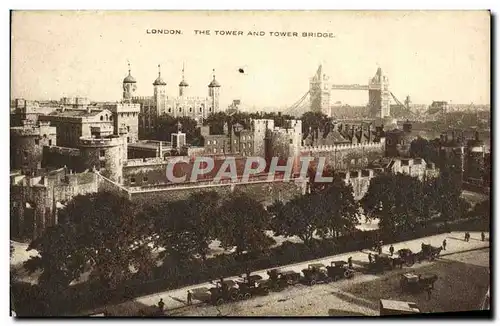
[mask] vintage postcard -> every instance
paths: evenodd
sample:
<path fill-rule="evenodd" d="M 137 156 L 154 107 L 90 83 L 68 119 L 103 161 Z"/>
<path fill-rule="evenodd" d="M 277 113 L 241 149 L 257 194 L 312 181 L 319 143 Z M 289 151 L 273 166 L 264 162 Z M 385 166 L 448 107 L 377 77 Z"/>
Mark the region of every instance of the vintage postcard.
<path fill-rule="evenodd" d="M 386 315 L 455 316 L 491 317 L 490 302 L 491 76 L 491 12 L 478 11 L 11 11 L 10 194 L 10 312 L 17 317 L 67 316 L 214 317 L 340 317 L 379 318 Z"/>

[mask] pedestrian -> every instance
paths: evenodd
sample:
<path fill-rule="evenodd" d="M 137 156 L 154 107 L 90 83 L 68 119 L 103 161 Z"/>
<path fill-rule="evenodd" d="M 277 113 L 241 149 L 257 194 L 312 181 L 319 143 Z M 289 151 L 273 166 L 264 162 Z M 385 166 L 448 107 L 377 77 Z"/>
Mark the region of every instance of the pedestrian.
<path fill-rule="evenodd" d="M 378 254 L 381 255 L 382 253 L 382 246 L 380 245 L 378 249 Z"/>
<path fill-rule="evenodd" d="M 481 232 L 481 237 L 482 241 L 485 241 L 485 236 L 484 232 Z"/>
<path fill-rule="evenodd" d="M 427 290 L 428 300 L 432 299 L 431 298 L 432 290 L 432 286 L 430 284 L 427 286 Z"/>
<path fill-rule="evenodd" d="M 370 264 L 372 263 L 372 256 L 370 252 L 368 255 L 368 259 Z"/>
<path fill-rule="evenodd" d="M 348 264 L 349 268 L 352 268 L 353 266 L 352 261 L 352 257 L 349 257 L 348 260 Z"/>
<path fill-rule="evenodd" d="M 470 238 L 470 234 L 471 233 L 467 232 L 467 242 L 469 242 Z"/>
<path fill-rule="evenodd" d="M 391 257 L 392 255 L 393 257 L 394 252 L 394 248 L 392 244 L 391 245 L 389 249 Z"/>
<path fill-rule="evenodd" d="M 161 314 L 162 312 L 163 314 L 165 304 L 164 303 L 162 297 L 158 303 L 158 306 Z"/>
<path fill-rule="evenodd" d="M 443 248 L 443 250 L 447 250 L 446 249 L 447 242 L 446 239 L 444 239 L 442 244 Z"/>
<path fill-rule="evenodd" d="M 187 304 L 190 305 L 192 304 L 192 293 L 189 289 L 187 292 Z"/>

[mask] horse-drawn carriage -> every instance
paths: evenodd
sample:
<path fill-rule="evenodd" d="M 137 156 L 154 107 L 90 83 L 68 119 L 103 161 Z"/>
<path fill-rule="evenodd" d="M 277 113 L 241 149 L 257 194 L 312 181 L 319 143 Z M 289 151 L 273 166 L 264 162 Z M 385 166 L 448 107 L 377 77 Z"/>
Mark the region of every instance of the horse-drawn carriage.
<path fill-rule="evenodd" d="M 438 257 L 439 257 L 440 253 L 443 248 L 442 246 L 440 247 L 435 247 L 429 244 L 426 244 L 422 243 L 421 249 L 422 249 L 417 258 L 419 262 L 425 259 L 431 260 L 431 261 Z"/>
<path fill-rule="evenodd" d="M 402 292 L 403 291 L 416 292 L 424 290 L 430 287 L 432 290 L 434 287 L 434 283 L 437 281 L 438 277 L 436 274 L 420 274 L 410 273 L 406 273 L 401 275 L 400 284 Z"/>
<path fill-rule="evenodd" d="M 397 251 L 398 257 L 393 258 L 393 264 L 396 268 L 398 265 L 401 269 L 402 268 L 404 264 L 405 266 L 410 267 L 414 265 L 416 260 L 415 254 L 409 249 L 408 248 L 404 248 Z"/>
<path fill-rule="evenodd" d="M 373 258 L 372 262 L 368 265 L 368 269 L 372 272 L 377 273 L 382 273 L 386 270 L 390 270 L 393 269 L 393 258 L 386 254 L 378 254 L 373 256 Z"/>

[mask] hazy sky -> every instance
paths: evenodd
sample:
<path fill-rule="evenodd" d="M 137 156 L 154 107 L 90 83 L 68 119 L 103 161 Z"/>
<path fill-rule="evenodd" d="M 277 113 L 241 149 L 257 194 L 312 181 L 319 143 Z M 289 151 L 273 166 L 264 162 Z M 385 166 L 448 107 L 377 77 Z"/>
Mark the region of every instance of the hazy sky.
<path fill-rule="evenodd" d="M 334 84 L 366 83 L 380 65 L 389 79 L 392 92 L 403 102 L 405 95 L 410 95 L 414 103 L 430 104 L 434 100 L 444 100 L 462 103 L 490 104 L 490 17 L 487 11 L 371 12 L 167 12 L 163 11 L 125 12 L 14 12 L 12 19 L 12 96 L 30 99 L 58 99 L 65 96 L 84 96 L 96 101 L 105 100 L 113 101 L 121 99 L 122 81 L 127 74 L 127 62 L 131 62 L 132 74 L 138 81 L 138 95 L 149 96 L 153 94 L 152 83 L 158 75 L 157 65 L 161 64 L 162 75 L 167 84 L 167 95 L 176 96 L 184 62 L 186 79 L 190 86 L 189 94 L 195 96 L 206 96 L 213 68 L 221 85 L 221 102 L 224 107 L 237 97 L 249 107 L 276 106 L 285 107 L 291 105 L 307 92 L 310 78 L 316 71 L 318 64 L 323 63 L 324 70 Z M 352 104 L 366 104 L 368 95 L 365 91 L 334 91 L 331 100 Z M 277 37 L 268 35 L 272 32 L 329 32 L 335 34 L 334 38 Z M 183 35 L 154 35 L 145 33 L 149 29 L 179 29 Z M 245 32 L 243 36 L 215 36 L 215 30 L 237 30 Z M 246 36 L 248 31 L 264 31 L 266 36 Z M 212 31 L 210 36 L 193 34 L 195 29 Z M 237 72 L 240 67 L 244 67 L 245 75 Z"/>

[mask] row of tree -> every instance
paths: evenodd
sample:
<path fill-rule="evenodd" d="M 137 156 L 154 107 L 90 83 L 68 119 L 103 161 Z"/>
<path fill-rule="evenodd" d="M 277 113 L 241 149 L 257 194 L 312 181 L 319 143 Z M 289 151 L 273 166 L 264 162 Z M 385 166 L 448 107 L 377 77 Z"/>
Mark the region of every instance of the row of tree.
<path fill-rule="evenodd" d="M 422 181 L 405 175 L 381 175 L 372 179 L 367 193 L 361 202 L 354 201 L 352 187 L 336 176 L 332 183 L 314 184 L 306 195 L 299 195 L 287 202 L 276 201 L 266 209 L 263 205 L 245 194 L 236 192 L 222 199 L 216 192 L 193 193 L 188 199 L 171 202 L 135 203 L 112 193 L 103 192 L 75 197 L 60 213 L 59 224 L 48 228 L 42 236 L 31 243 L 28 249 L 36 249 L 40 255 L 27 261 L 25 267 L 32 272 L 42 270 L 40 284 L 55 292 L 67 286 L 84 272 L 91 270 L 90 278 L 99 281 L 103 286 L 112 288 L 136 273 L 147 278 L 160 260 L 166 266 L 178 265 L 194 259 L 205 261 L 210 252 L 210 244 L 217 239 L 224 249 L 234 248 L 237 256 L 247 252 L 262 254 L 276 242 L 269 235 L 270 230 L 275 236 L 298 237 L 308 246 L 315 237 L 334 238 L 354 232 L 359 220 L 360 207 L 370 218 L 380 218 L 380 232 L 410 231 L 419 223 L 424 223 L 438 216 L 445 221 L 461 217 L 468 207 L 460 197 L 460 191 L 446 172 L 440 178 Z M 334 173 L 329 169 L 327 176 Z"/>

